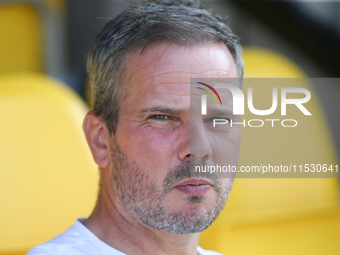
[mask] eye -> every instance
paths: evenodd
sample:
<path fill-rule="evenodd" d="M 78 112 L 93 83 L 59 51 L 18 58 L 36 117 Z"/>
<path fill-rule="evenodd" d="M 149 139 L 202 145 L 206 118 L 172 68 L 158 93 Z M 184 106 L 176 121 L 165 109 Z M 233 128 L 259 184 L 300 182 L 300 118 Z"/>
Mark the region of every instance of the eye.
<path fill-rule="evenodd" d="M 150 115 L 147 119 L 145 123 L 147 123 L 149 127 L 157 129 L 166 131 L 170 131 L 176 128 L 180 125 L 181 122 L 175 117 L 167 115 L 157 114 L 155 115 Z"/>
<path fill-rule="evenodd" d="M 165 115 L 155 115 L 151 116 L 152 119 L 161 120 L 166 120 L 170 119 L 169 116 Z"/>

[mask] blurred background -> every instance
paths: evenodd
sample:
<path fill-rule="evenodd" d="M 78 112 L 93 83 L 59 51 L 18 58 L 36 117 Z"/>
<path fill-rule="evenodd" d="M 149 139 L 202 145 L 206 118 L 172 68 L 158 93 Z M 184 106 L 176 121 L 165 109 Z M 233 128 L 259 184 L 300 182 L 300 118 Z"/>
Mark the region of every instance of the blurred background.
<path fill-rule="evenodd" d="M 107 21 L 122 11 L 129 1 L 101 0 L 0 0 L 0 207 L 0 254 L 24 254 L 31 247 L 45 241 L 62 232 L 78 217 L 87 216 L 92 209 L 96 197 L 98 172 L 92 160 L 81 130 L 82 120 L 88 108 L 86 101 L 86 78 L 85 61 L 91 42 Z M 202 3 L 227 19 L 228 23 L 243 45 L 247 78 L 323 78 L 326 82 L 324 86 L 309 84 L 307 88 L 315 91 L 319 119 L 311 124 L 316 127 L 309 137 L 321 141 L 317 148 L 310 148 L 315 153 L 325 155 L 322 162 L 338 162 L 340 147 L 340 79 L 339 61 L 340 57 L 340 1 L 239 1 L 209 0 Z M 201 244 L 204 248 L 214 249 L 225 254 L 340 254 L 340 240 L 339 185 L 338 179 L 318 179 L 268 180 L 236 180 L 228 206 L 216 222 L 202 235 Z M 264 145 L 268 144 L 268 150 L 274 150 L 269 141 L 261 141 Z"/>

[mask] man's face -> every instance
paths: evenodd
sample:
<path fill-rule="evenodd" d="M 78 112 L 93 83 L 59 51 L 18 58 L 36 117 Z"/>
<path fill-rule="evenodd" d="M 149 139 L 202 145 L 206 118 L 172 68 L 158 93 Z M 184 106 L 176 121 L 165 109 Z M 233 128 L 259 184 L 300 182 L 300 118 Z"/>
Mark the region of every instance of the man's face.
<path fill-rule="evenodd" d="M 221 211 L 226 201 L 234 179 L 220 178 L 214 175 L 194 173 L 193 168 L 197 165 L 237 165 L 240 140 L 240 129 L 212 128 L 213 117 L 230 118 L 230 116 L 215 116 L 208 110 L 207 116 L 202 116 L 200 111 L 201 89 L 190 95 L 190 78 L 236 78 L 236 68 L 231 55 L 224 44 L 212 44 L 188 47 L 165 44 L 150 45 L 141 55 L 138 49 L 129 54 L 125 62 L 124 85 L 128 90 L 127 96 L 122 100 L 117 130 L 110 143 L 110 164 L 112 176 L 112 190 L 117 199 L 119 208 L 139 222 L 147 226 L 168 232 L 186 234 L 199 232 L 208 227 Z M 221 95 L 225 107 L 230 108 L 232 103 L 230 94 L 225 93 Z M 208 103 L 208 109 L 213 109 L 214 105 Z"/>

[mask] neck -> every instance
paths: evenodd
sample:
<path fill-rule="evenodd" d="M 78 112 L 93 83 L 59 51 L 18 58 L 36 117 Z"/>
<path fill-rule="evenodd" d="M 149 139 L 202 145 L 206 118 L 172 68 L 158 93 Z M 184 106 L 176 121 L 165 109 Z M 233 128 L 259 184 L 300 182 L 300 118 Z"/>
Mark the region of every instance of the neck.
<path fill-rule="evenodd" d="M 191 235 L 175 234 L 169 233 L 151 228 L 139 222 L 126 212 L 125 208 L 118 198 L 112 191 L 110 184 L 109 179 L 104 177 L 102 180 L 99 195 L 96 206 L 92 214 L 83 224 L 100 239 L 107 244 L 123 253 L 140 255 L 145 254 L 155 254 L 164 255 L 169 254 L 192 255 L 197 255 L 197 250 L 199 234 L 189 234 Z"/>

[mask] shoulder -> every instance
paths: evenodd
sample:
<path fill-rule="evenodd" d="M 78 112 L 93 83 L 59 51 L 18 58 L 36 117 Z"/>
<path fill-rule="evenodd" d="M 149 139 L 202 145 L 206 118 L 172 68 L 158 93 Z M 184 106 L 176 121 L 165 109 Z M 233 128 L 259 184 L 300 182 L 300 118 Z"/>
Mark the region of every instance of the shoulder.
<path fill-rule="evenodd" d="M 101 254 L 91 242 L 87 237 L 80 233 L 76 226 L 78 223 L 67 229 L 66 232 L 62 233 L 51 240 L 43 244 L 37 246 L 31 249 L 26 255 L 66 255 L 97 254 Z"/>
<path fill-rule="evenodd" d="M 84 246 L 86 246 L 87 240 L 84 240 L 84 238 L 78 235 L 78 234 L 68 230 L 65 233 L 61 234 L 49 241 L 43 244 L 37 246 L 30 250 L 27 254 L 28 255 L 58 255 L 79 254 L 83 254 L 80 252 L 76 252 Z"/>
<path fill-rule="evenodd" d="M 198 246 L 197 250 L 199 254 L 200 255 L 223 255 L 217 252 L 208 250 L 204 250 L 203 248 L 199 247 Z"/>

